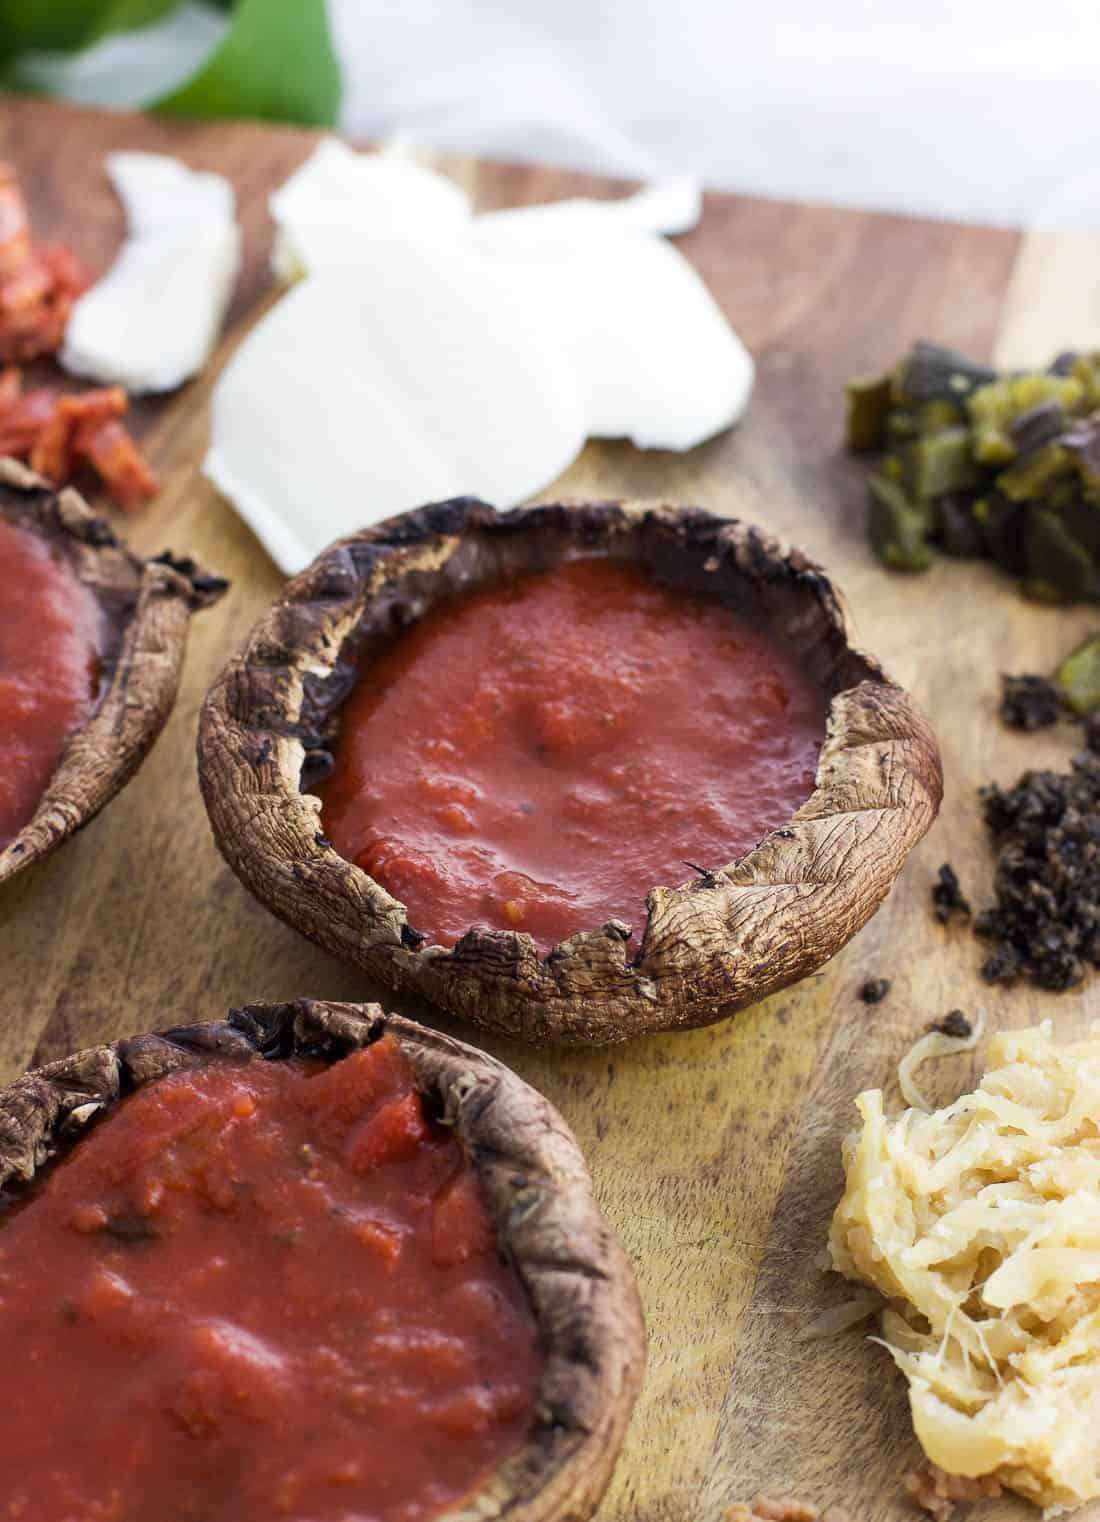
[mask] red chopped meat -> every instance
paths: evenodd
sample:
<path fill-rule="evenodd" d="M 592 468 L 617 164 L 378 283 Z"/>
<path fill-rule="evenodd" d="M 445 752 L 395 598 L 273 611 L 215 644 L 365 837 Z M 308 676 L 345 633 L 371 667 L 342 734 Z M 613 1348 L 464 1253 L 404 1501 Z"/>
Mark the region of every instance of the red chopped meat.
<path fill-rule="evenodd" d="M 66 323 L 74 301 L 89 284 L 89 275 L 74 252 L 65 245 L 34 246 L 23 194 L 11 165 L 0 164 L 0 361 L 25 361 L 56 351 L 62 340 Z"/>
<path fill-rule="evenodd" d="M 39 388 L 20 395 L 21 376 L 17 368 L 9 367 L 0 374 L 0 454 L 27 460 L 33 469 L 57 485 L 65 484 L 84 463 L 97 473 L 113 500 L 129 512 L 140 507 L 158 490 L 158 479 L 120 420 L 129 406 L 125 391 L 118 387 L 96 389 L 81 394 L 62 396 L 50 388 Z"/>

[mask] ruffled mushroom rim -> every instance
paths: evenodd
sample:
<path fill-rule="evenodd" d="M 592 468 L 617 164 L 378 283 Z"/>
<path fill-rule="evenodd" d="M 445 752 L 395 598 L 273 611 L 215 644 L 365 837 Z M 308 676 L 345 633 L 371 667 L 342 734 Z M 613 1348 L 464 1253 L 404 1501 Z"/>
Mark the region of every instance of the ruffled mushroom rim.
<path fill-rule="evenodd" d="M 15 526 L 46 539 L 62 553 L 80 581 L 94 594 L 103 613 L 104 641 L 99 698 L 88 722 L 71 736 L 31 819 L 0 852 L 0 884 L 49 852 L 86 823 L 126 784 L 146 755 L 173 708 L 191 613 L 216 601 L 228 584 L 190 561 L 166 554 L 145 562 L 125 548 L 106 521 L 95 514 L 73 488 L 58 489 L 16 461 L 0 457 L 0 515 Z"/>
<path fill-rule="evenodd" d="M 502 1254 L 515 1266 L 533 1309 L 545 1359 L 527 1441 L 478 1490 L 439 1522 L 462 1522 L 506 1516 L 512 1522 L 582 1522 L 594 1511 L 610 1477 L 640 1385 L 645 1363 L 645 1326 L 629 1261 L 594 1201 L 588 1169 L 563 1119 L 544 1098 L 502 1064 L 465 1044 L 382 1011 L 379 1006 L 300 1001 L 288 1004 L 252 1005 L 233 1010 L 224 1022 L 186 1026 L 90 1048 L 28 1073 L 0 1091 L 0 1211 L 22 1199 L 39 1172 L 78 1143 L 86 1128 L 136 1088 L 177 1069 L 217 1061 L 308 1056 L 332 1063 L 390 1033 L 411 1060 L 418 1088 L 433 1115 L 453 1129 L 482 1183 Z"/>
<path fill-rule="evenodd" d="M 806 976 L 838 951 L 880 906 L 908 852 L 934 820 L 942 795 L 942 771 L 934 736 L 912 700 L 851 642 L 846 615 L 822 568 L 757 527 L 690 507 L 644 502 L 560 502 L 501 513 L 474 499 L 459 499 L 419 509 L 338 541 L 292 581 L 213 684 L 199 724 L 200 779 L 218 846 L 246 885 L 271 909 L 307 936 L 400 991 L 415 992 L 464 1019 L 542 1044 L 601 1044 L 648 1031 L 709 1024 Z M 570 938 L 541 956 L 528 934 L 473 928 L 451 949 L 425 943 L 398 900 L 332 848 L 321 828 L 319 799 L 303 791 L 328 767 L 341 704 L 374 652 L 436 604 L 467 589 L 581 556 L 624 557 L 664 581 L 741 612 L 791 646 L 830 702 L 814 792 L 793 818 L 740 860 L 711 868 L 684 885 L 651 890 L 643 934 L 616 921 Z"/>

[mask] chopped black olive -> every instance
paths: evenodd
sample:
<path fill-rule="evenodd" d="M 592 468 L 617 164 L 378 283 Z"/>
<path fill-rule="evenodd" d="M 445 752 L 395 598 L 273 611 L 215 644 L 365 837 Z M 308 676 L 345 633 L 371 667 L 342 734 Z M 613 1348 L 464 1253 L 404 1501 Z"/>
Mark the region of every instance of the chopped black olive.
<path fill-rule="evenodd" d="M 859 990 L 859 997 L 866 1004 L 876 1004 L 882 1001 L 887 995 L 891 986 L 890 980 L 883 978 L 874 978 L 866 981 Z"/>
<path fill-rule="evenodd" d="M 974 932 L 993 943 L 981 974 L 990 983 L 1010 983 L 1022 975 L 1044 990 L 1061 992 L 1081 984 L 1089 965 L 1100 966 L 1100 755 L 1092 747 L 1089 731 L 1090 748 L 1074 759 L 1069 772 L 1029 771 L 1011 788 L 988 787 L 982 790 L 983 814 L 997 853 L 994 877 L 995 907 L 982 911 L 974 920 Z"/>
<path fill-rule="evenodd" d="M 931 1029 L 953 1038 L 962 1039 L 968 1039 L 972 1034 L 972 1025 L 961 1009 L 953 1009 L 942 1020 L 933 1023 Z"/>
<path fill-rule="evenodd" d="M 936 881 L 931 891 L 935 917 L 942 924 L 947 924 L 954 920 L 969 920 L 971 916 L 971 906 L 962 893 L 958 877 L 953 868 L 945 862 L 939 869 Z"/>
<path fill-rule="evenodd" d="M 1052 725 L 1062 716 L 1062 698 L 1055 684 L 1045 677 L 1034 675 L 1002 676 L 1002 697 L 999 709 L 1000 718 L 1009 727 L 1026 731 L 1032 731 Z"/>
<path fill-rule="evenodd" d="M 983 979 L 990 984 L 1002 983 L 1009 984 L 1015 982 L 1020 970 L 1019 957 L 1008 944 L 1002 944 L 985 959 L 981 970 Z"/>

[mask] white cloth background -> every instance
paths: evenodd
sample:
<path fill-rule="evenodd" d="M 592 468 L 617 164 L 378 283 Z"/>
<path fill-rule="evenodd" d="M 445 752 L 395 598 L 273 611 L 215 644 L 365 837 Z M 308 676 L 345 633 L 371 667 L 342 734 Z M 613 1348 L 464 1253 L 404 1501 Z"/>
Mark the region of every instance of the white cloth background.
<path fill-rule="evenodd" d="M 994 222 L 1100 227 L 1100 4 L 1093 0 L 707 0 L 329 0 L 346 80 L 344 127 L 355 136 L 376 139 L 402 129 L 429 145 L 490 156 L 559 163 L 633 177 L 673 170 L 697 171 L 712 186 L 772 195 Z M 186 10 L 166 27 L 108 43 L 61 81 L 78 98 L 138 103 L 193 67 L 192 55 L 208 44 L 201 17 Z"/>

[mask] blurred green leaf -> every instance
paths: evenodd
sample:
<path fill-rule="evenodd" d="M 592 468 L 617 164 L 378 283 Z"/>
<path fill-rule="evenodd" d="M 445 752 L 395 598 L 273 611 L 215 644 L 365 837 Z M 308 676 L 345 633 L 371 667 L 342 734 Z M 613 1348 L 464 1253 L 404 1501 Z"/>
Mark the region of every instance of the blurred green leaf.
<path fill-rule="evenodd" d="M 156 104 L 155 109 L 179 115 L 263 118 L 326 126 L 335 124 L 341 97 L 341 75 L 333 49 L 324 0 L 237 0 L 229 35 L 201 70 L 188 83 Z"/>
<path fill-rule="evenodd" d="M 183 0 L 113 0 L 107 25 L 102 30 L 113 32 L 134 30 L 152 24 L 180 6 Z"/>
<path fill-rule="evenodd" d="M 0 56 L 7 57 L 26 51 L 75 51 L 88 46 L 110 32 L 134 29 L 153 23 L 177 7 L 182 0 L 0 0 Z"/>

